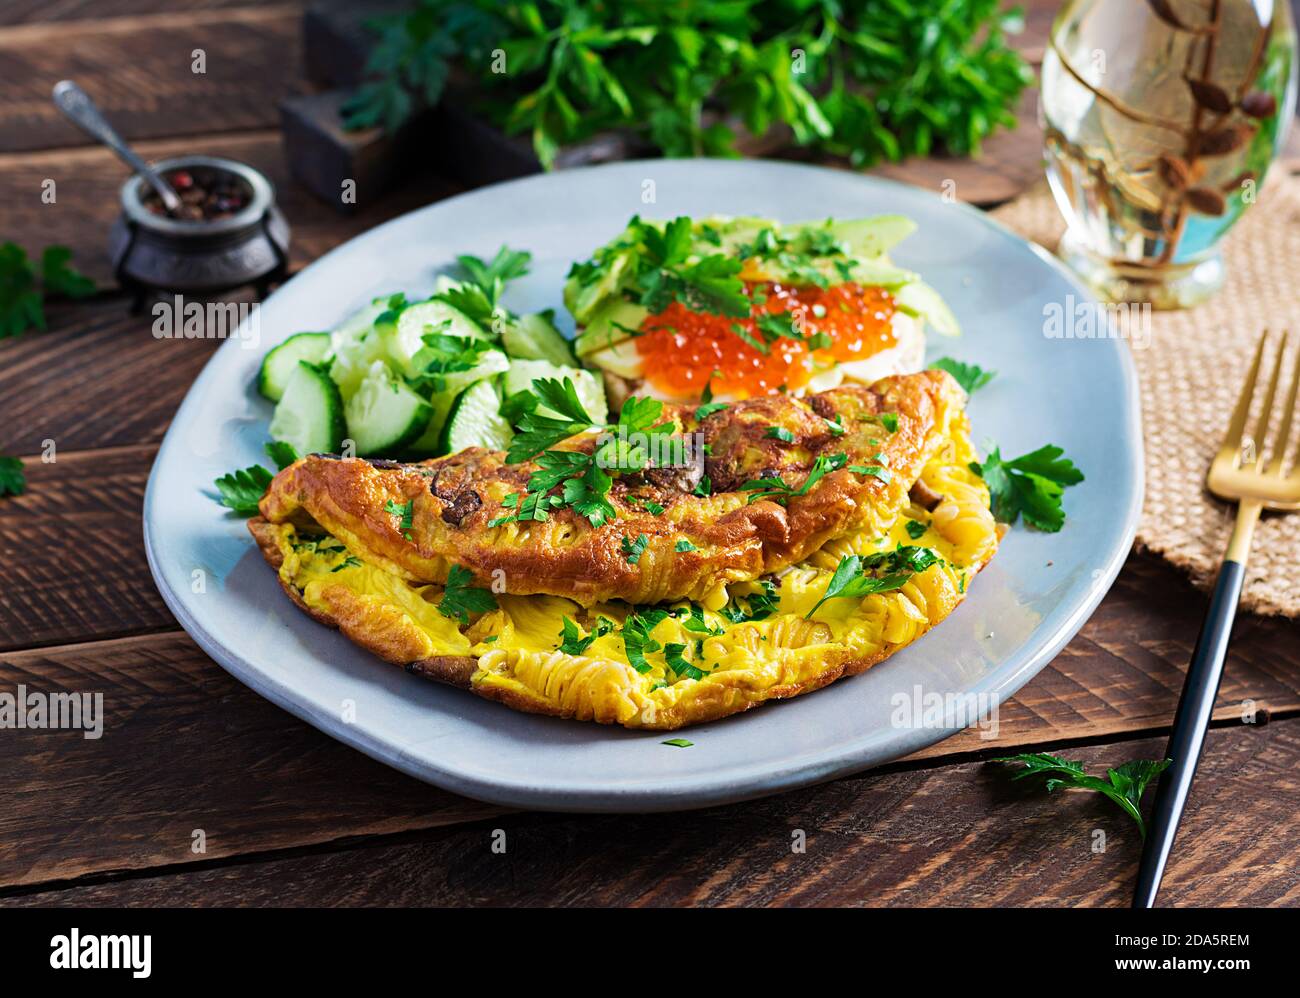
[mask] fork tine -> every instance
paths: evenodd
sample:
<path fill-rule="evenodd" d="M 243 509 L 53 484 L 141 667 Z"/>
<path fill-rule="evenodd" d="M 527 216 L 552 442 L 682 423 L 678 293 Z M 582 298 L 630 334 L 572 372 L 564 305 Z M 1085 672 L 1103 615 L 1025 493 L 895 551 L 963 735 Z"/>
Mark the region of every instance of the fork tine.
<path fill-rule="evenodd" d="M 1283 421 L 1267 472 L 1281 477 L 1297 404 L 1297 399 L 1300 394 L 1300 350 L 1297 350 L 1295 368 L 1283 413 Z M 1295 464 L 1300 468 L 1300 446 L 1299 444 Z M 1279 357 L 1279 367 L 1282 362 Z"/>
<path fill-rule="evenodd" d="M 1283 333 L 1266 394 L 1256 426 L 1254 437 L 1254 463 L 1257 467 L 1267 444 L 1267 435 L 1272 416 L 1272 411 L 1284 363 L 1287 335 Z"/>
<path fill-rule="evenodd" d="M 1249 373 L 1244 385 L 1236 407 L 1231 418 L 1228 430 L 1220 449 L 1219 458 L 1233 459 L 1239 452 L 1254 390 L 1268 334 L 1266 329 L 1260 339 Z"/>

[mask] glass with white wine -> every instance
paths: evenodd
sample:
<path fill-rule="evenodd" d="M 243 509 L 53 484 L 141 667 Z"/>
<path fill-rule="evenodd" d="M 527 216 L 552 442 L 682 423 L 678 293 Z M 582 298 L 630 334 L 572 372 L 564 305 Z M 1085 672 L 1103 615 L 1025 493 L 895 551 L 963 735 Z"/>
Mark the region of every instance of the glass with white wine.
<path fill-rule="evenodd" d="M 1296 39 L 1287 0 L 1067 0 L 1053 27 L 1042 68 L 1042 104 L 1048 176 L 1055 198 L 1069 225 L 1059 253 L 1104 299 L 1148 303 L 1158 308 L 1184 308 L 1209 298 L 1224 281 L 1219 241 L 1255 199 L 1269 165 L 1280 148 L 1294 110 L 1296 87 Z"/>

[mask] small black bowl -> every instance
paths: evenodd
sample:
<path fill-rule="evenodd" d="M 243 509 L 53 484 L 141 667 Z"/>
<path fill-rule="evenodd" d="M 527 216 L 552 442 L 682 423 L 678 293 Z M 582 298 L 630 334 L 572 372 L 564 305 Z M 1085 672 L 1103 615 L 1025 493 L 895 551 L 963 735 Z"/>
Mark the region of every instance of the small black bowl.
<path fill-rule="evenodd" d="M 276 205 L 272 185 L 263 173 L 238 161 L 206 156 L 182 156 L 153 164 L 164 177 L 184 170 L 203 186 L 223 185 L 236 189 L 245 204 L 233 214 L 210 220 L 177 219 L 149 211 L 144 198 L 153 191 L 142 177 L 132 176 L 121 187 L 122 214 L 115 222 L 109 235 L 109 252 L 120 284 L 141 296 L 148 291 L 186 292 L 210 294 L 253 283 L 263 292 L 269 284 L 286 276 L 290 228 Z"/>

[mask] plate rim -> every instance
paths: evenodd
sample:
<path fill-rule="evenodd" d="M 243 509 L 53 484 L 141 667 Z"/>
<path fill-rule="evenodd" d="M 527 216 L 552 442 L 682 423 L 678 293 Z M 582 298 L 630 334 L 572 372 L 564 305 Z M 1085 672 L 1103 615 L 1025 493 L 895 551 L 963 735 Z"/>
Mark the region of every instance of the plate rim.
<path fill-rule="evenodd" d="M 243 685 L 327 735 L 409 776 L 461 795 L 508 807 L 587 813 L 608 813 L 678 811 L 728 804 L 789 791 L 883 765 L 950 737 L 962 729 L 942 727 L 913 729 L 895 737 L 884 756 L 872 743 L 857 744 L 852 751 L 827 747 L 789 760 L 778 768 L 767 762 L 728 771 L 726 778 L 709 777 L 707 768 L 689 776 L 600 788 L 553 780 L 541 787 L 525 780 L 487 779 L 411 756 L 403 749 L 297 699 L 292 688 L 272 680 L 253 663 L 230 651 L 194 617 L 167 581 L 160 567 L 153 533 L 160 469 L 173 446 L 184 414 L 211 377 L 224 350 L 239 349 L 238 337 L 232 335 L 207 361 L 181 401 L 158 448 L 145 489 L 142 526 L 146 558 L 154 582 L 177 622 L 211 658 Z M 1123 340 L 1111 339 L 1123 377 L 1123 401 L 1127 409 L 1125 455 L 1132 488 L 1121 526 L 1096 584 L 1059 626 L 1033 643 L 1035 651 L 1026 655 L 1027 641 L 1006 657 L 1023 656 L 1021 667 L 1006 675 L 994 670 L 964 692 L 987 694 L 999 706 L 1042 670 L 1079 631 L 1111 588 L 1133 546 L 1145 491 L 1140 390 L 1130 347 Z M 337 245 L 297 273 L 266 300 L 345 249 L 352 252 L 412 216 L 491 191 L 499 193 L 519 185 L 544 185 L 599 171 L 613 172 L 644 167 L 708 165 L 848 176 L 868 185 L 938 197 L 925 189 L 886 178 L 834 170 L 826 167 L 759 159 L 733 161 L 701 158 L 674 160 L 628 160 L 530 176 L 466 191 L 410 210 Z M 1027 248 L 1071 287 L 1077 300 L 1097 303 L 1097 298 L 1062 262 L 1041 246 L 1022 237 L 980 209 L 963 202 L 947 203 L 1003 238 Z"/>

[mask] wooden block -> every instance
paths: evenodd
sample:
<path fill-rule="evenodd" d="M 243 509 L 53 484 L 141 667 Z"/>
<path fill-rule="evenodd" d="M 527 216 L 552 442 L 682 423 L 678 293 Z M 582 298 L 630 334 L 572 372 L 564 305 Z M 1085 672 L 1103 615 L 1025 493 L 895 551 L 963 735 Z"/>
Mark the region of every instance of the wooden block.
<path fill-rule="evenodd" d="M 352 88 L 364 79 L 364 66 L 376 37 L 366 24 L 373 18 L 409 10 L 414 6 L 409 0 L 319 0 L 309 6 L 303 17 L 304 68 L 307 78 L 319 88 Z"/>
<path fill-rule="evenodd" d="M 343 90 L 333 90 L 322 93 L 290 98 L 280 102 L 282 133 L 286 157 L 292 175 L 320 199 L 343 212 L 353 212 L 363 199 L 373 199 L 410 173 L 410 165 L 417 155 L 418 136 L 428 129 L 429 114 L 417 115 L 392 136 L 379 127 L 355 131 L 344 130 L 340 110 L 349 93 Z M 351 190 L 344 189 L 347 181 L 352 181 Z"/>

